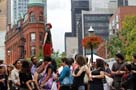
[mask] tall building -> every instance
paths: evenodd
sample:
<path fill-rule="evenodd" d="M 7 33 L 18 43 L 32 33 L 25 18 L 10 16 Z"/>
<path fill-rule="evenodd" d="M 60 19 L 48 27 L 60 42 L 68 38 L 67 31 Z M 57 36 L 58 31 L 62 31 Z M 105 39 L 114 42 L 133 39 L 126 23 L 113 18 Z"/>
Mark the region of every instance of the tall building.
<path fill-rule="evenodd" d="M 131 6 L 136 6 L 136 0 L 128 0 L 128 5 Z"/>
<path fill-rule="evenodd" d="M 78 33 L 79 29 L 78 31 L 79 28 L 77 27 L 81 27 L 80 24 L 81 26 L 80 22 L 81 16 L 81 11 L 84 10 L 89 10 L 89 0 L 71 0 L 71 14 L 72 28 L 72 32 L 71 33 L 67 33 L 66 31 L 65 36 L 65 51 L 67 56 L 71 56 L 75 53 L 79 53 L 78 50 L 79 46 L 78 48 L 78 35 L 77 37 Z M 69 46 L 72 44 L 69 42 L 71 42 L 75 43 L 71 46 L 73 47 Z"/>
<path fill-rule="evenodd" d="M 110 36 L 117 34 L 118 31 L 122 29 L 122 27 L 123 23 L 122 23 L 125 17 L 128 16 L 135 16 L 136 14 L 136 12 L 133 12 L 136 10 L 136 6 L 125 6 L 127 7 L 122 7 L 118 8 L 111 18 L 110 17 L 109 28 L 109 32 Z"/>
<path fill-rule="evenodd" d="M 72 21 L 71 19 L 72 23 L 72 32 L 75 37 L 77 33 L 77 27 L 76 27 L 81 17 L 81 11 L 84 10 L 89 10 L 89 0 L 71 0 L 71 7 Z"/>
<path fill-rule="evenodd" d="M 10 24 L 6 33 L 5 42 L 5 59 L 7 64 L 10 64 L 14 62 L 15 60 L 19 59 L 26 58 L 26 59 L 31 57 L 32 56 L 38 56 L 41 54 L 39 53 L 42 47 L 45 31 L 46 28 L 44 18 L 44 7 L 43 0 L 29 0 L 27 13 L 26 13 L 24 18 L 21 18 L 18 22 L 17 20 L 17 24 L 14 24 L 12 28 L 11 28 Z"/>
<path fill-rule="evenodd" d="M 7 6 L 6 8 L 7 2 L 7 0 L 0 0 L 0 31 L 5 31 L 6 29 L 6 20 L 7 8 L 6 10 Z"/>
<path fill-rule="evenodd" d="M 12 6 L 11 12 L 12 10 L 11 15 L 11 23 L 13 24 L 18 23 L 16 22 L 20 19 L 19 18 L 23 17 L 24 14 L 25 16 L 27 9 L 27 5 L 29 0 L 11 0 L 11 8 Z"/>
<path fill-rule="evenodd" d="M 89 33 L 88 31 L 90 27 L 91 26 L 94 30 L 94 34 L 100 36 L 103 40 L 107 40 L 109 36 L 109 19 L 112 15 L 112 12 L 109 12 L 108 10 L 105 10 L 101 11 L 82 11 L 82 29 L 78 29 L 80 30 L 80 33 L 77 34 L 79 34 L 78 37 L 79 35 L 78 39 L 81 44 L 82 37 L 83 39 L 86 35 L 87 37 Z M 82 49 L 82 47 L 80 43 L 79 46 L 80 51 L 79 49 L 79 51 L 83 53 L 85 56 L 85 54 L 89 54 L 90 52 L 90 51 Z"/>
<path fill-rule="evenodd" d="M 103 9 L 108 9 L 108 4 L 109 0 L 90 0 L 90 4 L 91 2 L 90 7 L 92 9 L 89 9 L 93 11 Z"/>
<path fill-rule="evenodd" d="M 7 25 L 10 24 L 11 24 L 11 0 L 7 0 Z"/>
<path fill-rule="evenodd" d="M 128 1 L 131 1 L 129 0 L 118 0 L 118 7 L 123 6 L 128 6 Z"/>
<path fill-rule="evenodd" d="M 4 35 L 5 37 L 6 28 L 7 16 L 6 18 L 7 10 L 7 9 L 6 5 L 7 7 L 7 1 L 9 0 L 0 0 L 0 52 L 1 50 L 0 55 L 0 59 L 3 60 L 5 59 L 5 55 L 4 57 L 5 53 L 4 50 L 5 52 L 4 40 L 5 42 L 5 38 Z"/>
<path fill-rule="evenodd" d="M 9 4 L 8 2 L 8 7 L 12 7 L 7 9 L 10 9 L 8 11 L 12 10 L 11 11 L 11 17 L 9 17 L 9 21 L 11 18 L 11 24 L 16 24 L 19 19 L 20 18 L 24 16 L 27 12 L 28 2 L 30 0 L 10 0 L 12 1 L 8 0 Z M 46 0 L 43 0 L 44 8 L 44 12 L 45 20 L 47 20 L 47 5 Z M 10 11 L 9 14 L 10 16 Z"/>
<path fill-rule="evenodd" d="M 114 9 L 115 10 L 119 7 L 124 6 L 128 6 L 129 5 L 128 2 L 132 1 L 130 0 L 109 0 L 109 5 L 108 5 L 110 9 Z"/>

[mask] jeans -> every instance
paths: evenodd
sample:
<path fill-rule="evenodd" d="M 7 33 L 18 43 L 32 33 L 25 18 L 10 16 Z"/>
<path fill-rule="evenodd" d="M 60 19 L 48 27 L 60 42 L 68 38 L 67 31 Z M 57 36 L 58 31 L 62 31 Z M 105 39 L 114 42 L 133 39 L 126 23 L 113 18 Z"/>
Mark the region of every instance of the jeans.
<path fill-rule="evenodd" d="M 85 90 L 85 86 L 83 85 L 81 86 L 80 87 L 79 85 L 78 90 Z"/>

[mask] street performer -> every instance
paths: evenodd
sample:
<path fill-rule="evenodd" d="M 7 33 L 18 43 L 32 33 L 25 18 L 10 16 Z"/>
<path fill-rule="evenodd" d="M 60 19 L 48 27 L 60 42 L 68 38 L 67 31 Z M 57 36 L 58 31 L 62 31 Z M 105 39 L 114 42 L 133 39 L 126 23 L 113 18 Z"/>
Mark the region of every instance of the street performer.
<path fill-rule="evenodd" d="M 50 28 L 51 30 L 52 26 L 50 23 L 47 23 L 46 26 L 46 30 L 44 38 L 43 47 L 43 57 L 47 56 L 51 56 L 52 52 L 52 41 Z"/>

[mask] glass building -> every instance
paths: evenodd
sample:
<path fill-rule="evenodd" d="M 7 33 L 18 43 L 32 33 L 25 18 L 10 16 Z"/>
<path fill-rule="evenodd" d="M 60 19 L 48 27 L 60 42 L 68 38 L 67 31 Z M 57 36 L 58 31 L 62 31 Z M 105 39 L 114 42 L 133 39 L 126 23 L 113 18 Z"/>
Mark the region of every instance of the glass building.
<path fill-rule="evenodd" d="M 89 10 L 89 0 L 71 0 L 71 11 L 72 17 L 71 15 L 72 19 L 71 22 L 72 20 L 72 32 L 75 37 L 77 34 L 77 30 L 78 32 L 77 28 L 77 24 L 78 24 L 81 17 L 81 11 L 84 10 Z"/>
<path fill-rule="evenodd" d="M 29 0 L 11 0 L 11 9 L 12 7 L 11 12 L 11 23 L 13 24 L 17 23 L 17 20 L 22 17 L 23 17 L 23 16 L 27 11 L 27 5 Z"/>
<path fill-rule="evenodd" d="M 98 11 L 100 12 L 96 11 L 82 11 L 82 29 L 79 29 L 81 33 L 78 33 L 79 42 L 81 43 L 82 38 L 84 38 L 84 37 L 89 35 L 88 29 L 89 31 L 89 29 L 91 25 L 94 30 L 94 34 L 98 36 L 102 37 L 103 40 L 107 40 L 109 36 L 109 18 L 113 15 L 112 12 L 110 12 L 106 10 L 104 11 Z M 83 54 L 87 54 L 88 52 L 89 51 L 85 51 L 85 52 L 81 49 L 82 47 L 79 43 L 79 51 L 83 53 Z M 81 34 L 82 32 L 82 36 Z"/>

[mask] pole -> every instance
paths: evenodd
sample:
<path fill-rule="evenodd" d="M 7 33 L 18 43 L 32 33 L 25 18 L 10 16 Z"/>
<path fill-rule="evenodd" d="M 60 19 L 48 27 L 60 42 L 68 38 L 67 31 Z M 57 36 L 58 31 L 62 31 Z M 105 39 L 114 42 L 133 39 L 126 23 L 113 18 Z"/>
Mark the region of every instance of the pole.
<path fill-rule="evenodd" d="M 93 45 L 91 43 L 91 61 L 93 64 Z"/>

